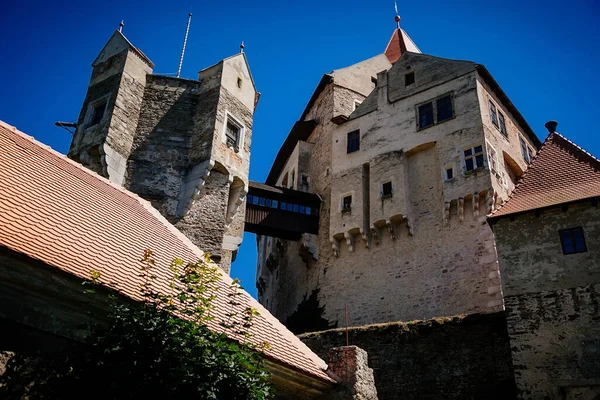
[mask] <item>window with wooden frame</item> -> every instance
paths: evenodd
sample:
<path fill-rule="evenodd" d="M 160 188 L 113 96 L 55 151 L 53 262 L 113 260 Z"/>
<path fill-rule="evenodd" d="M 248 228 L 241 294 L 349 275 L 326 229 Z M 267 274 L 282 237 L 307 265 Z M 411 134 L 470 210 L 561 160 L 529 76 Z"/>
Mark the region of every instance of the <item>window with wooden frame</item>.
<path fill-rule="evenodd" d="M 533 157 L 533 150 L 531 146 L 529 146 L 525 139 L 520 135 L 519 134 L 520 145 L 524 161 L 528 164 L 532 161 Z"/>
<path fill-rule="evenodd" d="M 225 124 L 224 140 L 228 148 L 232 148 L 235 152 L 239 152 L 241 145 L 243 132 L 244 130 L 242 124 L 240 123 L 234 118 L 231 115 L 227 114 Z"/>
<path fill-rule="evenodd" d="M 559 235 L 560 237 L 562 250 L 564 255 L 576 254 L 577 253 L 587 252 L 587 247 L 583 230 L 580 226 L 575 228 L 559 230 Z"/>
<path fill-rule="evenodd" d="M 494 148 L 488 143 L 487 142 L 487 147 L 488 163 L 490 170 L 494 173 L 499 173 L 498 166 L 497 154 Z"/>
<path fill-rule="evenodd" d="M 357 152 L 360 148 L 360 130 L 353 130 L 355 131 L 348 132 L 347 135 L 347 153 Z"/>
<path fill-rule="evenodd" d="M 479 168 L 483 168 L 484 164 L 483 147 L 482 145 L 477 145 L 463 150 L 463 155 L 464 159 L 465 169 L 467 172 L 472 171 Z"/>
<path fill-rule="evenodd" d="M 434 118 L 433 103 L 429 102 L 419 106 L 418 108 L 419 130 L 433 125 L 434 123 Z"/>
<path fill-rule="evenodd" d="M 417 106 L 418 128 L 420 130 L 448 120 L 454 118 L 453 100 L 451 94 L 446 94 L 437 98 Z"/>
<path fill-rule="evenodd" d="M 489 104 L 489 109 L 491 121 L 493 125 L 497 127 L 499 126 L 498 122 L 497 111 L 495 104 L 490 100 L 488 100 Z"/>
<path fill-rule="evenodd" d="M 500 131 L 505 137 L 508 137 L 508 134 L 506 126 L 505 118 L 503 114 L 499 111 L 498 112 L 499 129 Z"/>

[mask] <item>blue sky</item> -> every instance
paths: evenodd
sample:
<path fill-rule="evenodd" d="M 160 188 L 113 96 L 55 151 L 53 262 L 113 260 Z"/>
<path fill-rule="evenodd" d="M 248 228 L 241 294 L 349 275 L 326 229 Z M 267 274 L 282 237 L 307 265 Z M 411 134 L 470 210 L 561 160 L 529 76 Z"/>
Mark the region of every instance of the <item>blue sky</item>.
<path fill-rule="evenodd" d="M 86 91 L 92 62 L 121 20 L 125 21 L 124 34 L 156 64 L 154 73 L 176 73 L 188 12 L 194 13 L 181 77 L 195 79 L 197 71 L 239 51 L 239 44 L 243 40 L 255 82 L 262 96 L 254 118 L 250 179 L 263 182 L 279 147 L 304 108 L 322 74 L 354 63 L 382 52 L 395 26 L 393 0 L 337 1 L 178 1 L 162 2 L 131 0 L 89 2 L 65 0 L 54 3 L 26 0 L 4 0 L 0 26 L 0 76 L 4 79 L 0 99 L 0 118 L 64 154 L 68 149 L 71 135 L 52 124 L 57 120 L 76 121 Z M 596 156 L 600 155 L 600 142 L 597 116 L 600 112 L 597 96 L 600 91 L 600 4 L 596 0 L 552 1 L 431 1 L 425 2 L 398 2 L 402 26 L 424 53 L 449 58 L 471 60 L 485 65 L 542 140 L 547 135 L 543 125 L 549 119 L 559 120 L 559 131 Z M 246 234 L 231 274 L 242 279 L 247 290 L 256 296 L 254 284 L 256 253 L 254 235 Z"/>

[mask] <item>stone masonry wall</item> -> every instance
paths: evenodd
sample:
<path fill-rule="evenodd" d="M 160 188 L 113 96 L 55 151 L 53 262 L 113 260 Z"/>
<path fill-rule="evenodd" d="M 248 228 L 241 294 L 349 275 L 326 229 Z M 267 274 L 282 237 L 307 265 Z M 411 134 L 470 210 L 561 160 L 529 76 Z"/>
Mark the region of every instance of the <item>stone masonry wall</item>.
<path fill-rule="evenodd" d="M 597 394 L 600 386 L 600 209 L 589 201 L 568 206 L 564 209 L 558 208 L 516 216 L 512 221 L 508 218 L 503 218 L 493 225 L 499 259 L 516 380 L 520 398 L 533 399 L 595 398 L 587 393 L 575 398 L 574 391 L 590 391 Z M 576 254 L 563 255 L 558 230 L 575 227 L 582 227 L 588 251 Z"/>
<path fill-rule="evenodd" d="M 349 328 L 349 343 L 365 350 L 369 357 L 369 365 L 373 368 L 377 392 L 379 400 L 442 399 L 489 399 L 508 400 L 516 398 L 505 317 L 503 312 L 403 323 L 392 323 Z M 329 348 L 345 345 L 345 329 L 336 329 L 327 331 L 300 335 L 301 340 L 321 357 L 326 359 Z"/>

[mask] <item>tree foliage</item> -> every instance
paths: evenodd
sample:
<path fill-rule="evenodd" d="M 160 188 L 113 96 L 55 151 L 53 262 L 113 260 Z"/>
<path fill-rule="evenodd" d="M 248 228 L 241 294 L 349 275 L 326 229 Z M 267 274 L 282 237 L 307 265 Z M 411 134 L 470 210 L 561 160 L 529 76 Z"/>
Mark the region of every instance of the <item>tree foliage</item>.
<path fill-rule="evenodd" d="M 228 293 L 217 293 L 218 270 L 205 260 L 185 265 L 178 258 L 170 265 L 173 274 L 168 290 L 156 290 L 153 253 L 147 250 L 140 273 L 141 283 L 140 291 L 144 300 L 141 304 L 125 303 L 113 297 L 108 327 L 95 333 L 92 337 L 89 353 L 71 356 L 69 363 L 52 377 L 36 384 L 30 392 L 33 397 L 58 399 L 72 398 L 74 394 L 81 394 L 81 398 L 122 399 L 157 398 L 238 399 L 264 400 L 273 398 L 273 389 L 259 349 L 248 342 L 253 319 L 257 314 L 255 310 L 246 308 L 242 313 L 235 312 L 239 305 L 237 300 L 241 289 L 238 282 L 234 281 Z M 208 330 L 206 323 L 213 319 L 214 299 L 219 295 L 228 295 L 231 308 L 225 321 L 219 321 L 223 332 Z M 96 292 L 96 285 L 102 284 L 100 273 L 94 272 L 87 292 Z M 233 332 L 242 339 L 234 342 L 224 332 Z"/>

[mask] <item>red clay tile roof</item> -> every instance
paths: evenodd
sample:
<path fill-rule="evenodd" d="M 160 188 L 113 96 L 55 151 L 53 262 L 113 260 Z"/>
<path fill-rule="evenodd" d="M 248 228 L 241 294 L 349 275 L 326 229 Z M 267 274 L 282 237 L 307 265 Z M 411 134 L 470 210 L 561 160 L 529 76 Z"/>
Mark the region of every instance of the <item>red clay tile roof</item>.
<path fill-rule="evenodd" d="M 401 28 L 397 28 L 393 33 L 384 52 L 391 64 L 396 63 L 400 58 L 406 51 L 422 53 L 406 33 Z"/>
<path fill-rule="evenodd" d="M 558 133 L 552 133 L 547 138 L 517 185 L 509 199 L 497 210 L 489 218 L 495 218 L 508 215 L 600 196 L 600 161 L 596 158 Z"/>
<path fill-rule="evenodd" d="M 92 269 L 99 270 L 103 281 L 116 284 L 119 291 L 132 298 L 139 299 L 139 262 L 146 248 L 155 253 L 157 281 L 168 285 L 168 266 L 176 256 L 186 261 L 196 261 L 204 254 L 154 209 L 148 202 L 103 178 L 0 121 L 0 245 L 21 253 L 84 279 L 90 279 Z M 268 342 L 271 347 L 264 352 L 269 359 L 322 381 L 334 382 L 324 371 L 327 365 L 246 292 L 242 293 L 239 312 L 249 305 L 260 312 L 251 331 L 254 335 L 251 340 L 257 344 Z M 222 330 L 218 323 L 225 320 L 225 314 L 231 310 L 227 296 L 217 296 L 214 321 L 209 324 L 210 329 Z M 228 288 L 232 279 L 223 273 L 219 286 L 222 292 Z"/>

